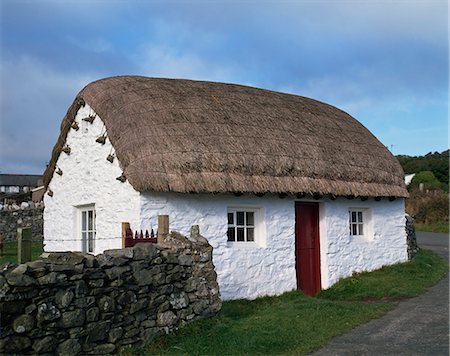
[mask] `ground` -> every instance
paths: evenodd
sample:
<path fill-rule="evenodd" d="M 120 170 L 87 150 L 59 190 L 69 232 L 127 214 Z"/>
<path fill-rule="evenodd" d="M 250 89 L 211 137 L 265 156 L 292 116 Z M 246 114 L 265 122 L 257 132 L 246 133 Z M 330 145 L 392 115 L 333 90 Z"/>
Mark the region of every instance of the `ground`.
<path fill-rule="evenodd" d="M 345 355 L 449 355 L 449 277 L 447 276 L 421 296 L 400 302 L 398 307 L 379 318 L 357 327 L 350 332 L 332 339 L 324 348 L 313 354 L 317 356 Z M 449 236 L 445 234 L 418 232 L 417 237 L 419 246 L 433 251 L 448 259 Z"/>

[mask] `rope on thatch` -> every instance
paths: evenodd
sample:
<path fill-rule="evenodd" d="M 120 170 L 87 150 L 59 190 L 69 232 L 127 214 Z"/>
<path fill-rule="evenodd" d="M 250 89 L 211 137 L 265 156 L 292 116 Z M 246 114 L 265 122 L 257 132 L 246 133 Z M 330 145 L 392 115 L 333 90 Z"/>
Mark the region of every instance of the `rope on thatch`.
<path fill-rule="evenodd" d="M 124 76 L 103 79 L 89 84 L 78 95 L 62 122 L 60 135 L 52 153 L 51 161 L 44 175 L 45 185 L 49 184 L 58 158 L 76 114 L 82 103 L 88 103 L 105 124 L 107 136 L 115 150 L 115 154 L 128 181 L 138 191 L 150 190 L 184 192 L 301 193 L 321 195 L 368 197 L 407 197 L 403 179 L 403 170 L 396 159 L 363 125 L 346 113 L 334 107 L 308 98 L 237 85 L 197 81 Z"/>

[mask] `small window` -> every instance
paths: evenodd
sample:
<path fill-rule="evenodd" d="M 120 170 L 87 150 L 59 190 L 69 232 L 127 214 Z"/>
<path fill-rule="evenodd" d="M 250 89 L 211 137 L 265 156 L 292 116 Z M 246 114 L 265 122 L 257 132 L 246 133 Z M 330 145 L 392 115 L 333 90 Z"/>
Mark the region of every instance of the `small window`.
<path fill-rule="evenodd" d="M 94 253 L 94 246 L 96 231 L 96 225 L 95 221 L 96 217 L 95 210 L 94 206 L 90 206 L 86 207 L 80 208 L 80 231 L 82 246 L 82 252 Z"/>
<path fill-rule="evenodd" d="M 351 209 L 353 210 L 349 210 L 350 232 L 350 236 L 364 236 L 364 232 L 365 230 L 364 225 L 367 224 L 364 210 L 357 210 Z"/>
<path fill-rule="evenodd" d="M 255 242 L 255 219 L 256 211 L 247 209 L 228 209 L 228 227 L 227 236 L 229 242 Z"/>

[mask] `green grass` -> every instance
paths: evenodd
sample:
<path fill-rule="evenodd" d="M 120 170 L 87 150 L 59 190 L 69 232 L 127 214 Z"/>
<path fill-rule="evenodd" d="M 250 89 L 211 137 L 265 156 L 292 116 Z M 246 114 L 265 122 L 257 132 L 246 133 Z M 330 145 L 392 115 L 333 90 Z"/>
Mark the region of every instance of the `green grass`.
<path fill-rule="evenodd" d="M 429 224 L 417 223 L 416 221 L 415 226 L 416 230 L 419 231 L 433 232 L 440 233 L 449 233 L 449 223 L 447 222 L 440 222 Z"/>
<path fill-rule="evenodd" d="M 253 301 L 242 300 L 225 302 L 221 311 L 217 317 L 210 319 L 191 323 L 184 328 L 158 339 L 144 349 L 134 350 L 132 354 L 153 354 L 176 355 L 182 354 L 195 355 L 228 355 L 305 354 L 318 348 L 333 336 L 340 334 L 370 319 L 382 315 L 393 306 L 386 304 L 370 304 L 359 302 L 334 302 L 307 297 L 299 292 L 290 292 L 278 297 L 270 297 L 260 298 Z"/>
<path fill-rule="evenodd" d="M 421 249 L 411 262 L 403 263 L 385 267 L 375 271 L 356 274 L 351 277 L 343 279 L 328 289 L 320 292 L 317 297 L 332 300 L 385 300 L 406 298 L 416 296 L 422 293 L 428 288 L 433 285 L 448 273 L 449 266 L 446 260 L 430 251 Z"/>
<path fill-rule="evenodd" d="M 4 242 L 3 255 L 0 255 L 0 265 L 1 265 L 7 262 L 12 262 L 17 263 L 17 242 Z M 36 259 L 42 254 L 43 250 L 43 243 L 41 242 L 33 242 L 32 245 L 32 260 Z"/>
<path fill-rule="evenodd" d="M 419 294 L 435 283 L 448 272 L 448 265 L 446 261 L 432 252 L 421 250 L 412 262 L 400 264 L 369 273 L 362 273 L 343 280 L 328 290 L 321 292 L 317 298 L 306 297 L 301 292 L 290 292 L 278 297 L 270 297 L 260 298 L 252 301 L 242 300 L 224 302 L 223 307 L 218 316 L 210 319 L 194 322 L 179 330 L 155 340 L 144 348 L 129 350 L 125 354 L 146 355 L 294 355 L 306 354 L 321 347 L 332 337 L 343 333 L 373 318 L 380 316 L 395 306 L 392 300 L 401 297 L 409 297 Z M 371 303 L 356 300 L 365 300 L 370 299 Z"/>

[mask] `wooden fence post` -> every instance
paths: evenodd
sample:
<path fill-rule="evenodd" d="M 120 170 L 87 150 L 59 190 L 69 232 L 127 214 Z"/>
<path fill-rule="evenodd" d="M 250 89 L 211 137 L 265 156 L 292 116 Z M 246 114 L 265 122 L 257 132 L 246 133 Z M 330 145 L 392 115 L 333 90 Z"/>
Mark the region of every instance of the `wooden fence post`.
<path fill-rule="evenodd" d="M 32 234 L 31 226 L 26 228 L 18 228 L 17 230 L 18 252 L 18 262 L 19 264 L 31 261 Z"/>
<path fill-rule="evenodd" d="M 162 243 L 169 233 L 169 216 L 167 215 L 158 215 L 158 228 L 157 241 L 158 243 Z"/>
<path fill-rule="evenodd" d="M 130 228 L 130 223 L 126 222 L 122 222 L 122 248 L 124 248 L 126 247 L 126 243 L 125 243 L 127 235 L 127 232 Z"/>

